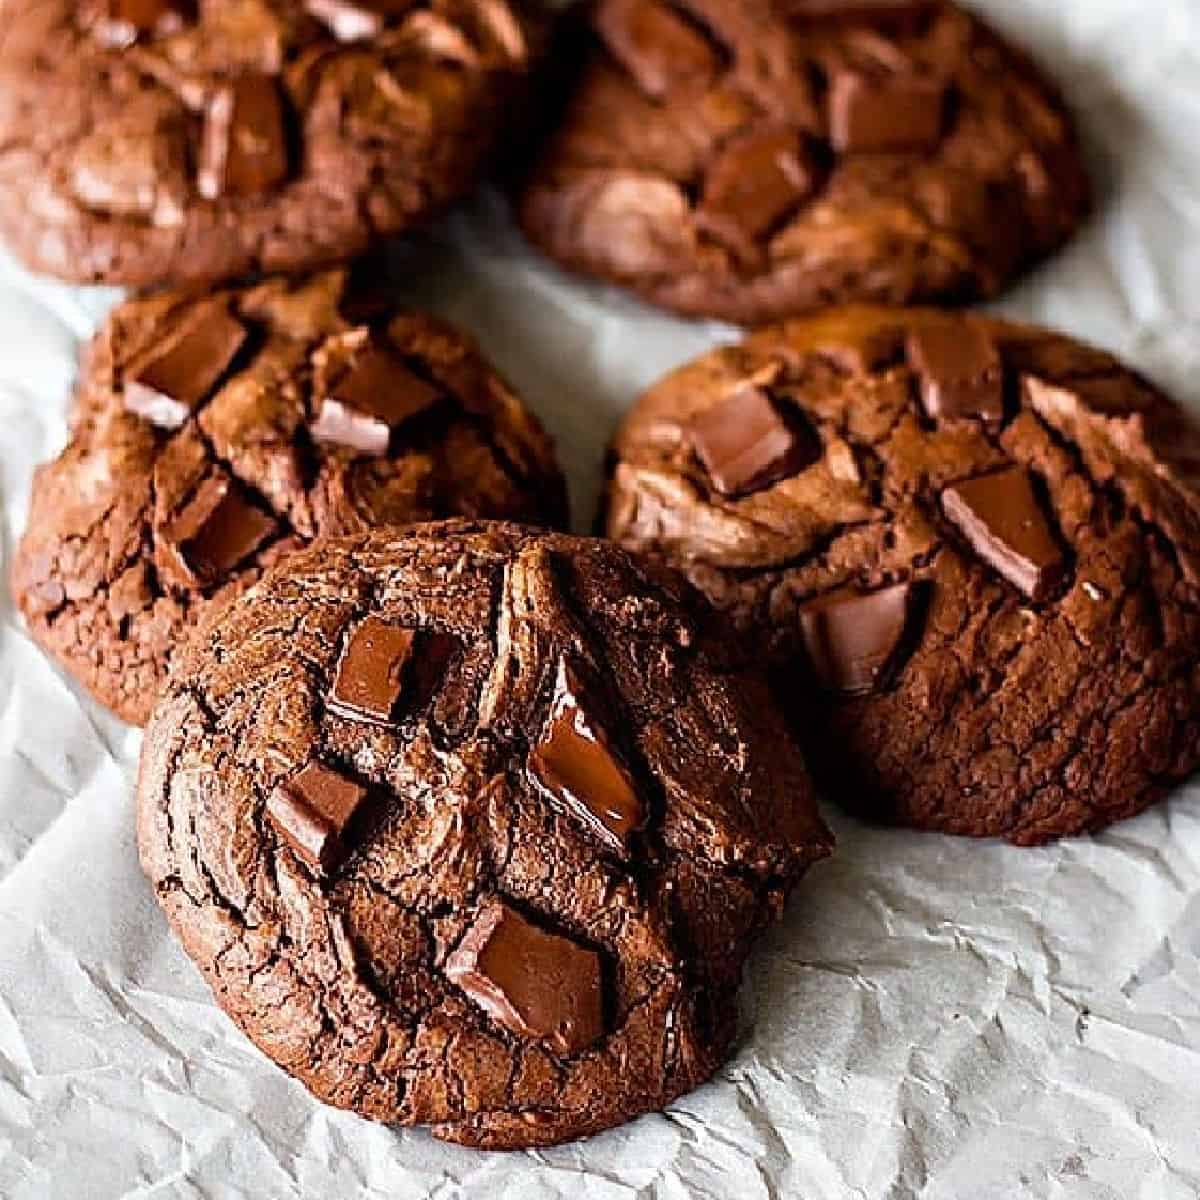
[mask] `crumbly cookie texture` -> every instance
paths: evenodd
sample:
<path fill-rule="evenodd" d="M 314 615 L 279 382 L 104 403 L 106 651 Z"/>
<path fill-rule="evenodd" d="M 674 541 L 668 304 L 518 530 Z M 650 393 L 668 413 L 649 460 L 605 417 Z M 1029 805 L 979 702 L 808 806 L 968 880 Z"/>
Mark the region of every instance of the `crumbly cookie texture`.
<path fill-rule="evenodd" d="M 459 515 L 509 518 L 557 526 L 566 522 L 566 489 L 545 431 L 462 333 L 425 314 L 396 311 L 339 271 L 210 293 L 165 293 L 119 305 L 95 340 L 83 366 L 70 441 L 58 459 L 37 469 L 28 522 L 12 566 L 13 592 L 33 636 L 99 699 L 129 721 L 142 724 L 180 641 L 191 628 L 259 577 L 263 568 L 316 536 Z"/>
<path fill-rule="evenodd" d="M 998 835 L 1024 845 L 1103 827 L 1158 800 L 1200 765 L 1200 433 L 1180 409 L 1110 356 L 1049 332 L 975 316 L 859 308 L 766 329 L 739 346 L 716 351 L 661 381 L 639 400 L 616 440 L 607 509 L 608 535 L 676 564 L 747 632 L 776 666 L 778 692 L 793 710 L 819 780 L 832 796 L 875 819 L 961 834 Z M 826 699 L 812 703 L 814 682 Z"/>
<path fill-rule="evenodd" d="M 1080 223 L 1089 205 L 1089 188 L 1070 119 L 1057 94 L 1024 55 L 954 4 L 939 0 L 822 0 L 597 0 L 580 83 L 557 131 L 525 186 L 518 205 L 529 238 L 566 267 L 630 287 L 652 302 L 683 312 L 754 324 L 845 302 L 958 302 L 995 294 L 1018 273 L 1062 243 Z"/>
<path fill-rule="evenodd" d="M 453 522 L 315 543 L 269 574 L 191 645 L 147 728 L 137 790 L 141 861 L 172 924 L 227 1012 L 264 1051 L 323 1100 L 387 1122 L 430 1124 L 438 1137 L 492 1149 L 542 1145 L 585 1135 L 662 1106 L 707 1078 L 729 1053 L 739 975 L 753 935 L 781 906 L 791 884 L 831 847 L 801 757 L 769 700 L 766 682 L 737 659 L 706 603 L 682 581 L 610 544 L 501 524 Z"/>
<path fill-rule="evenodd" d="M 311 269 L 358 253 L 374 240 L 420 224 L 472 187 L 520 111 L 544 33 L 517 0 L 14 0 L 6 5 L 0 47 L 0 234 L 30 266 L 73 281 L 149 285 L 228 279 L 260 272 Z"/>

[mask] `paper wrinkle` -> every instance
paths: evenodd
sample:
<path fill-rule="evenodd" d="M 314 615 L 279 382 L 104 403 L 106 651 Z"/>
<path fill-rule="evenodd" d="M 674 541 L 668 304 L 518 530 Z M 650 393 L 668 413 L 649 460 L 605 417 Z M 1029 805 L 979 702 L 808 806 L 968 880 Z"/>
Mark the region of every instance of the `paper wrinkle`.
<path fill-rule="evenodd" d="M 460 1200 L 726 1200 L 965 1200 L 1196 1200 L 1200 1174 L 1200 783 L 1186 787 L 1167 805 L 1099 836 L 1034 851 L 864 827 L 834 812 L 839 854 L 812 873 L 755 957 L 746 988 L 747 1030 L 738 1054 L 713 1083 L 658 1114 L 582 1144 L 523 1154 L 483 1155 L 321 1107 L 235 1031 L 172 938 L 136 863 L 131 795 L 140 736 L 103 712 L 23 637 L 6 582 L 0 590 L 0 1187 L 4 1200 L 367 1198 Z M 1123 355 L 1200 412 L 1200 141 L 1200 5 L 1193 0 L 978 1 L 977 5 L 1048 64 L 1078 112 L 1100 185 L 1101 209 L 1082 237 L 1009 295 L 998 311 L 1063 328 Z M 657 314 L 610 288 L 569 280 L 525 249 L 497 196 L 487 195 L 421 243 L 394 251 L 399 293 L 469 327 L 558 438 L 579 530 L 592 528 L 606 441 L 631 398 L 661 374 L 737 332 Z M 33 466 L 61 448 L 78 351 L 118 294 L 37 280 L 0 255 L 0 484 L 5 568 L 23 526 Z"/>

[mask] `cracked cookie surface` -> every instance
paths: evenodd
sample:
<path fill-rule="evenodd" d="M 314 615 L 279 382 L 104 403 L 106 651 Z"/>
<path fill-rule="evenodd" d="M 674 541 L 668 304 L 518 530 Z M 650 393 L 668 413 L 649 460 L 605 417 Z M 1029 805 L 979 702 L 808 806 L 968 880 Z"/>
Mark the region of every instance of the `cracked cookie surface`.
<path fill-rule="evenodd" d="M 0 37 L 0 233 L 33 268 L 75 281 L 144 285 L 227 279 L 263 272 L 311 269 L 357 254 L 377 238 L 409 229 L 445 208 L 473 186 L 522 103 L 543 33 L 517 0 L 25 0 L 7 2 Z"/>
<path fill-rule="evenodd" d="M 991 295 L 1070 236 L 1087 211 L 1089 190 L 1070 119 L 1055 91 L 1024 56 L 959 7 L 938 0 L 597 0 L 580 83 L 519 200 L 521 222 L 530 239 L 566 267 L 632 288 L 648 300 L 681 312 L 755 324 L 842 302 L 960 302 Z"/>
<path fill-rule="evenodd" d="M 1024 845 L 1103 827 L 1158 800 L 1200 766 L 1200 432 L 1178 407 L 1110 356 L 1053 333 L 981 317 L 912 310 L 853 308 L 770 328 L 668 375 L 640 399 L 616 439 L 607 503 L 607 534 L 674 563 L 745 631 L 775 665 L 778 692 L 794 713 L 818 780 L 834 798 L 874 819 L 961 834 L 1002 836 Z M 827 699 L 812 703 L 814 682 Z"/>
<path fill-rule="evenodd" d="M 130 722 L 144 723 L 176 647 L 186 632 L 259 576 L 264 568 L 315 536 L 459 515 L 504 518 L 557 526 L 566 522 L 566 492 L 549 437 L 463 334 L 430 316 L 390 307 L 343 269 L 208 293 L 164 293 L 118 306 L 92 344 L 82 370 L 69 445 L 35 474 L 28 523 L 11 568 L 14 595 L 33 636 L 101 701 Z"/>
<path fill-rule="evenodd" d="M 608 543 L 507 525 L 459 521 L 315 543 L 269 574 L 191 645 L 147 728 L 137 790 L 141 862 L 171 923 L 223 1006 L 252 1040 L 323 1100 L 387 1122 L 430 1124 L 438 1137 L 488 1148 L 542 1145 L 589 1134 L 664 1105 L 704 1080 L 724 1061 L 735 1031 L 735 993 L 752 936 L 781 906 L 791 884 L 831 847 L 799 752 L 769 700 L 765 678 L 736 659 L 711 610 L 682 580 Z"/>

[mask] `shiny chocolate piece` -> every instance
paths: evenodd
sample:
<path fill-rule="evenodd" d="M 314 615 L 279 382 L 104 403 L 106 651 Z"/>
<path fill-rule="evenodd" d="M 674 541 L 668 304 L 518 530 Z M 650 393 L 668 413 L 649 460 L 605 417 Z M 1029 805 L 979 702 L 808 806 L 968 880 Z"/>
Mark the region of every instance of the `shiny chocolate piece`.
<path fill-rule="evenodd" d="M 108 49 L 125 49 L 139 41 L 166 37 L 178 32 L 195 17 L 195 4 L 190 0 L 92 0 L 84 9 L 85 17 L 93 37 Z"/>
<path fill-rule="evenodd" d="M 595 1042 L 603 1032 L 603 1015 L 601 966 L 598 954 L 562 936 L 542 930 L 498 898 L 487 900 L 445 965 L 446 976 L 497 1023 L 521 1037 L 544 1041 L 560 1055 L 576 1054 Z"/>
<path fill-rule="evenodd" d="M 209 303 L 196 306 L 176 334 L 152 348 L 148 355 L 130 367 L 123 386 L 123 400 L 125 409 L 164 429 L 175 429 L 183 425 L 213 392 L 245 343 L 248 331 L 223 303 Z"/>
<path fill-rule="evenodd" d="M 668 5 L 654 0 L 603 0 L 595 16 L 595 24 L 611 53 L 629 73 L 648 96 L 661 99 L 682 88 L 702 88 L 715 77 L 720 64 L 718 53 L 702 33 Z"/>
<path fill-rule="evenodd" d="M 369 616 L 359 623 L 347 639 L 340 656 L 329 701 L 330 708 L 343 715 L 380 724 L 390 724 L 397 704 L 403 691 L 416 635 L 416 631 L 387 623 L 377 616 Z"/>
<path fill-rule="evenodd" d="M 690 441 L 717 491 L 728 497 L 735 498 L 758 492 L 800 471 L 818 460 L 821 454 L 820 440 L 813 431 L 802 426 L 798 419 L 787 420 L 769 393 L 763 388 L 747 383 L 731 393 L 721 402 L 693 417 L 688 426 Z"/>
<path fill-rule="evenodd" d="M 866 594 L 843 588 L 810 601 L 800 611 L 801 630 L 809 664 L 820 683 L 828 690 L 850 696 L 870 694 L 886 686 L 895 678 L 910 642 L 909 633 L 918 593 L 917 585 L 909 581 Z"/>
<path fill-rule="evenodd" d="M 361 784 L 314 760 L 274 790 L 269 797 L 266 806 L 267 816 L 277 832 L 303 862 L 319 875 L 328 875 L 344 861 L 347 851 L 343 838 L 347 826 L 366 798 L 367 790 Z"/>
<path fill-rule="evenodd" d="M 318 399 L 316 418 L 311 426 L 312 437 L 319 441 L 339 444 L 367 455 L 380 456 L 387 453 L 393 431 L 407 421 L 432 407 L 440 397 L 438 389 L 412 372 L 398 356 L 379 346 L 367 346 L 352 361 L 349 367 L 329 388 L 327 394 Z"/>
<path fill-rule="evenodd" d="M 644 825 L 645 811 L 630 773 L 619 758 L 606 731 L 589 711 L 581 680 L 565 661 L 560 661 L 551 718 L 539 742 L 529 755 L 530 775 L 552 803 L 578 821 L 613 852 L 628 852 L 631 835 Z"/>
<path fill-rule="evenodd" d="M 1063 580 L 1066 567 L 1064 555 L 1040 505 L 1029 474 L 1023 467 L 1015 466 L 996 473 L 980 476 L 946 488 L 941 497 L 942 509 L 979 556 L 1029 598 L 1035 601 L 1045 600 Z"/>
<path fill-rule="evenodd" d="M 310 13 L 324 24 L 338 41 L 346 43 L 371 40 L 383 32 L 388 20 L 401 15 L 414 7 L 417 0 L 305 0 L 305 6 Z"/>
<path fill-rule="evenodd" d="M 998 347 L 982 325 L 969 321 L 948 321 L 943 324 L 923 325 L 910 334 L 907 344 L 908 361 L 920 377 L 922 403 L 927 414 L 936 421 L 972 418 L 999 425 L 1005 416 L 1004 369 Z"/>
<path fill-rule="evenodd" d="M 934 150 L 942 137 L 946 110 L 946 85 L 939 79 L 903 74 L 877 78 L 852 70 L 845 70 L 835 75 L 831 85 L 829 103 L 830 138 L 835 150 L 841 153 L 882 153 Z"/>
<path fill-rule="evenodd" d="M 275 518 L 251 502 L 243 486 L 222 471 L 215 471 L 204 479 L 183 509 L 164 527 L 160 534 L 169 552 L 169 560 L 180 583 L 186 586 L 211 586 L 218 583 L 265 544 L 280 528 Z"/>
<path fill-rule="evenodd" d="M 700 227 L 719 239 L 736 247 L 749 244 L 771 232 L 812 190 L 814 181 L 798 133 L 784 129 L 768 129 L 739 137 L 729 144 L 709 168 L 696 218 Z"/>
<path fill-rule="evenodd" d="M 276 79 L 265 75 L 246 75 L 219 87 L 211 94 L 205 107 L 203 135 L 196 181 L 199 194 L 211 202 L 226 196 L 250 196 L 266 192 L 284 180 L 289 172 L 283 98 Z"/>

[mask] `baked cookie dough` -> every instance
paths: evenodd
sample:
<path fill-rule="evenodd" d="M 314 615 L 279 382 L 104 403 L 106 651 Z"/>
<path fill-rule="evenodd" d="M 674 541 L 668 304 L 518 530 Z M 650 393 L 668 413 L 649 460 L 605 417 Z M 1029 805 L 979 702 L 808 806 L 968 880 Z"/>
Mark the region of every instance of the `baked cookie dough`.
<path fill-rule="evenodd" d="M 14 595 L 34 638 L 102 702 L 133 723 L 144 723 L 179 640 L 212 609 L 256 580 L 263 568 L 314 537 L 455 515 L 510 518 L 553 525 L 566 522 L 565 484 L 543 429 L 463 334 L 426 315 L 398 311 L 357 287 L 345 270 L 291 280 L 277 279 L 237 290 L 164 294 L 119 305 L 97 337 L 83 367 L 70 441 L 62 455 L 36 472 L 28 521 L 11 570 Z"/>
<path fill-rule="evenodd" d="M 736 991 L 751 937 L 781 905 L 791 884 L 832 845 L 814 807 L 808 775 L 760 676 L 737 660 L 705 602 L 675 575 L 645 566 L 613 544 L 499 524 L 453 522 L 316 542 L 273 571 L 191 644 L 147 728 L 137 795 L 141 860 L 172 925 L 228 1013 L 254 1042 L 323 1100 L 387 1122 L 430 1124 L 438 1137 L 491 1149 L 543 1145 L 589 1134 L 663 1106 L 709 1077 L 730 1050 Z"/>
<path fill-rule="evenodd" d="M 598 0 L 580 84 L 519 201 L 520 221 L 531 240 L 566 267 L 632 288 L 650 301 L 685 313 L 755 324 L 842 302 L 961 302 L 993 294 L 1071 235 L 1087 211 L 1089 189 L 1070 120 L 1056 92 L 1026 58 L 963 9 L 939 0 Z"/>
<path fill-rule="evenodd" d="M 377 238 L 417 225 L 470 190 L 520 108 L 541 36 L 518 0 L 9 0 L 0 37 L 0 235 L 33 268 L 73 281 L 147 285 L 228 279 L 262 271 L 310 269 L 356 254 Z"/>
<path fill-rule="evenodd" d="M 617 438 L 606 515 L 609 536 L 672 561 L 738 623 L 775 665 L 777 691 L 793 712 L 819 781 L 831 796 L 877 820 L 961 834 L 1002 836 L 1023 845 L 1101 828 L 1159 800 L 1200 765 L 1200 432 L 1171 401 L 1110 356 L 1053 333 L 976 316 L 859 307 L 767 329 L 737 347 L 716 351 L 666 378 L 640 399 Z"/>

